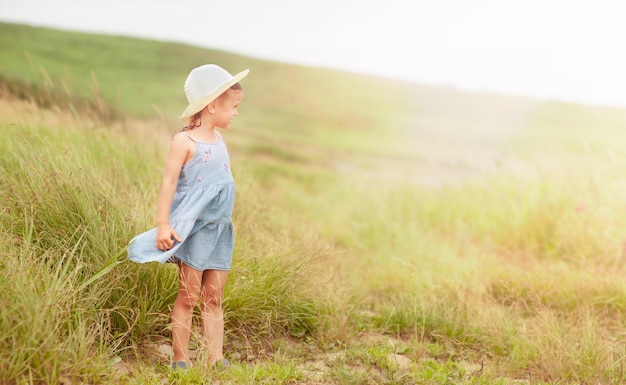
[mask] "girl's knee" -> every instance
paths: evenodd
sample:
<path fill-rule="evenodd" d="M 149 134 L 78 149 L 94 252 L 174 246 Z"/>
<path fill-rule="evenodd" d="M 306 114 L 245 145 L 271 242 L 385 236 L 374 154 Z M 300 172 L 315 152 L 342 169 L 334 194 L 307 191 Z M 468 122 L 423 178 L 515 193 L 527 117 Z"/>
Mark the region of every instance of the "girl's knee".
<path fill-rule="evenodd" d="M 180 306 L 188 310 L 193 309 L 197 303 L 198 301 L 198 295 L 193 295 L 182 291 L 178 293 L 175 303 Z"/>
<path fill-rule="evenodd" d="M 221 309 L 222 303 L 222 297 L 220 293 L 208 293 L 202 296 L 202 304 L 205 311 L 210 311 L 212 310 Z"/>

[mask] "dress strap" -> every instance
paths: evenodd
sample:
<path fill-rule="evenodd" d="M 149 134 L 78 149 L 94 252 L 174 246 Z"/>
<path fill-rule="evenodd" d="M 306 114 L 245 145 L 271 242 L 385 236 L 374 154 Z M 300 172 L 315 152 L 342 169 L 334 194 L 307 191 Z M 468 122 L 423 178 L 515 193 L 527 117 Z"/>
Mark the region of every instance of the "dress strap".
<path fill-rule="evenodd" d="M 183 135 L 187 137 L 195 143 L 197 141 L 194 138 L 187 134 L 183 132 L 178 132 L 180 133 L 175 134 L 175 136 L 179 135 Z"/>

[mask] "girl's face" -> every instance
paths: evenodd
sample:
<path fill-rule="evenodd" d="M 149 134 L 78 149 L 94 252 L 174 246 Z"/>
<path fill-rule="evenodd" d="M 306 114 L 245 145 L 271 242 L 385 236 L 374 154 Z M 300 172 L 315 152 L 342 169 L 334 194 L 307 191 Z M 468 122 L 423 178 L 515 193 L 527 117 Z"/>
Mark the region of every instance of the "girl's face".
<path fill-rule="evenodd" d="M 238 115 L 238 104 L 242 101 L 243 95 L 242 91 L 238 90 L 232 90 L 216 101 L 216 108 L 214 116 L 214 122 L 216 126 L 224 129 L 228 129 L 233 118 Z"/>

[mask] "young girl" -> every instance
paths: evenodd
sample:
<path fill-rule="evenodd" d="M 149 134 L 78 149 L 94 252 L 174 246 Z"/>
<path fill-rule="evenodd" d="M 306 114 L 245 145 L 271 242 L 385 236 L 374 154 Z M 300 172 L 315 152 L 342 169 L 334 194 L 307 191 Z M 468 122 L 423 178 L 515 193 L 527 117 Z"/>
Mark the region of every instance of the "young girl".
<path fill-rule="evenodd" d="M 186 369 L 190 362 L 188 348 L 191 332 L 193 310 L 199 299 L 201 304 L 202 329 L 207 348 L 209 363 L 214 366 L 227 366 L 228 362 L 223 356 L 223 340 L 224 328 L 222 298 L 226 280 L 231 264 L 234 240 L 232 221 L 232 213 L 235 193 L 226 146 L 216 128 L 228 129 L 232 120 L 238 113 L 237 109 L 243 95 L 239 81 L 248 74 L 248 69 L 234 76 L 217 65 L 208 64 L 193 69 L 187 77 L 184 89 L 189 104 L 180 117 L 187 123 L 183 130 L 173 137 L 166 163 L 157 206 L 157 227 L 139 235 L 131 241 L 128 252 L 131 260 L 142 263 L 152 261 L 177 263 L 179 268 L 179 287 L 172 314 L 173 369 Z"/>

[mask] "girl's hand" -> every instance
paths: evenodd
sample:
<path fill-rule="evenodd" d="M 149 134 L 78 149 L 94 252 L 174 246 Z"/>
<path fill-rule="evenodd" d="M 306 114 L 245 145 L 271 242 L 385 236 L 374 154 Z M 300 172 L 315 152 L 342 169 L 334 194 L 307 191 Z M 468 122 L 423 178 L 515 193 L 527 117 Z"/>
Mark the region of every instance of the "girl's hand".
<path fill-rule="evenodd" d="M 182 242 L 182 240 L 175 231 L 168 223 L 164 225 L 160 225 L 157 227 L 156 244 L 157 249 L 164 251 L 171 249 L 173 246 L 175 241 Z"/>

